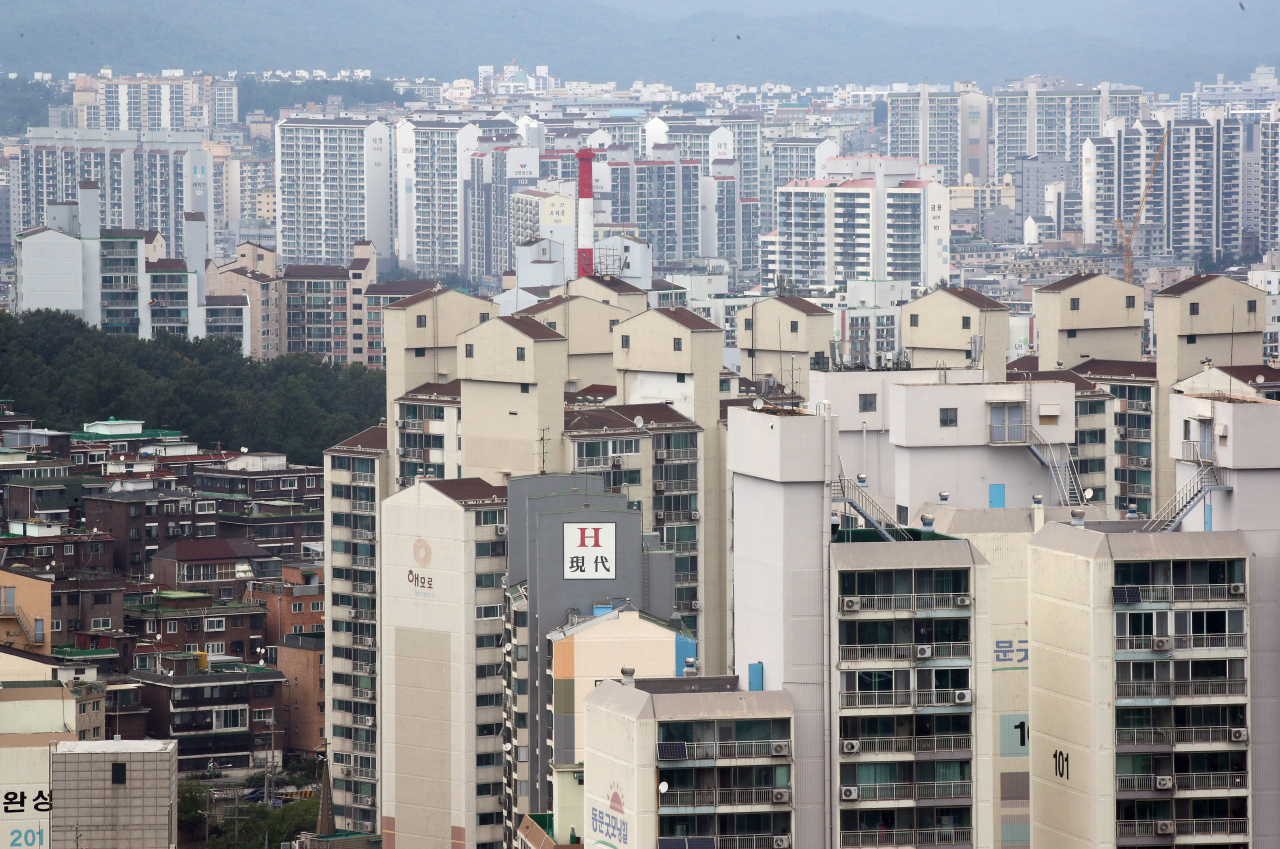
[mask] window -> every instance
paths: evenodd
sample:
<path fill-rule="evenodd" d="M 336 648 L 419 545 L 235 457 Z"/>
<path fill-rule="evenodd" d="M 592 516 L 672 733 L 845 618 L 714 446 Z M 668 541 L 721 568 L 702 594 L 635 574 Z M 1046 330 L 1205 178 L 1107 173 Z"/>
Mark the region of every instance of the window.
<path fill-rule="evenodd" d="M 195 512 L 198 514 L 211 514 L 216 512 L 216 502 L 210 501 L 202 501 L 195 504 Z"/>
<path fill-rule="evenodd" d="M 676 383 L 686 383 L 686 375 L 683 373 L 677 373 L 676 378 Z"/>
<path fill-rule="evenodd" d="M 280 487 L 283 490 L 295 490 L 298 488 L 297 483 L 297 478 L 286 478 L 281 480 Z"/>
<path fill-rule="evenodd" d="M 74 555 L 75 549 L 74 544 L 68 544 L 63 546 L 63 552 L 64 556 L 70 556 Z"/>
<path fill-rule="evenodd" d="M 475 611 L 475 616 L 476 620 L 487 619 L 501 618 L 502 614 L 502 610 L 500 605 L 486 605 L 482 606 L 476 606 Z"/>
<path fill-rule="evenodd" d="M 311 612 L 319 612 L 323 611 L 324 601 L 311 601 Z"/>
<path fill-rule="evenodd" d="M 744 318 L 743 321 L 743 330 L 749 331 L 753 329 L 753 320 L 750 318 Z"/>
<path fill-rule="evenodd" d="M 476 756 L 476 767 L 485 767 L 500 766 L 499 753 L 494 752 L 492 753 L 478 753 Z"/>
<path fill-rule="evenodd" d="M 212 654 L 221 654 L 225 653 L 225 642 L 210 642 L 205 644 L 205 652 Z"/>
<path fill-rule="evenodd" d="M 530 384 L 526 383 L 520 383 L 520 390 L 522 394 L 529 394 L 530 390 Z"/>
<path fill-rule="evenodd" d="M 630 336 L 625 334 L 621 336 L 621 348 L 625 349 L 629 349 L 630 345 Z"/>
<path fill-rule="evenodd" d="M 291 606 L 292 613 L 297 614 L 303 613 L 304 609 L 304 603 L 300 602 L 294 602 Z"/>
<path fill-rule="evenodd" d="M 957 408 L 940 408 L 940 427 L 957 427 Z"/>
<path fill-rule="evenodd" d="M 1186 337 L 1188 345 L 1192 345 L 1197 344 L 1197 338 L 1195 334 L 1191 334 Z"/>
<path fill-rule="evenodd" d="M 204 624 L 204 629 L 206 632 L 225 631 L 225 623 L 227 621 L 223 618 L 206 618 Z"/>
<path fill-rule="evenodd" d="M 673 340 L 673 351 L 682 351 L 682 344 L 683 340 L 679 337 L 675 337 Z"/>
<path fill-rule="evenodd" d="M 875 412 L 877 408 L 877 395 L 873 393 L 871 394 L 859 394 L 859 412 Z"/>
<path fill-rule="evenodd" d="M 178 633 L 179 622 L 176 620 L 168 620 L 166 623 L 166 633 Z"/>
<path fill-rule="evenodd" d="M 910 314 L 909 319 L 909 326 L 914 327 L 919 327 L 919 314 Z"/>
<path fill-rule="evenodd" d="M 1200 306 L 1198 302 L 1191 302 L 1189 305 L 1189 314 L 1194 316 L 1200 314 L 1199 306 Z"/>
<path fill-rule="evenodd" d="M 799 321 L 790 321 L 790 333 L 799 333 Z"/>
<path fill-rule="evenodd" d="M 502 728 L 501 724 L 495 723 L 489 724 L 478 724 L 476 728 L 476 736 L 480 737 L 493 736 L 498 736 L 501 732 Z"/>
<path fill-rule="evenodd" d="M 1247 313 L 1257 313 L 1257 300 L 1248 300 L 1247 303 Z"/>
<path fill-rule="evenodd" d="M 721 379 L 719 382 L 719 392 L 730 392 L 730 380 L 726 379 Z"/>
<path fill-rule="evenodd" d="M 426 321 L 427 317 L 424 313 L 423 315 L 416 315 L 416 327 L 420 328 L 424 328 L 427 326 Z"/>
<path fill-rule="evenodd" d="M 109 630 L 111 627 L 111 620 L 108 616 L 107 618 L 99 618 L 91 619 L 91 630 Z"/>
<path fill-rule="evenodd" d="M 465 358 L 474 358 L 474 345 L 468 342 L 465 346 Z"/>
<path fill-rule="evenodd" d="M 414 356 L 417 358 L 425 358 L 426 348 L 414 348 Z"/>
<path fill-rule="evenodd" d="M 1130 309 L 1135 308 L 1136 304 L 1136 296 L 1131 295 L 1125 297 L 1125 308 Z"/>
<path fill-rule="evenodd" d="M 61 632 L 63 629 L 63 625 L 62 620 L 55 619 L 51 621 L 50 629 L 54 632 Z"/>
<path fill-rule="evenodd" d="M 490 317 L 490 313 L 485 312 L 479 314 L 479 320 L 481 324 L 488 321 Z"/>
<path fill-rule="evenodd" d="M 1077 331 L 1074 329 L 1067 329 L 1067 338 L 1072 339 L 1077 338 Z"/>
<path fill-rule="evenodd" d="M 253 709 L 253 720 L 258 721 L 268 721 L 273 719 L 273 708 L 268 708 L 266 709 Z"/>
<path fill-rule="evenodd" d="M 516 361 L 525 361 L 526 357 L 524 347 L 516 347 Z"/>
<path fill-rule="evenodd" d="M 273 483 L 269 478 L 264 480 L 259 480 L 255 481 L 255 491 L 271 491 Z"/>
<path fill-rule="evenodd" d="M 127 763 L 116 763 L 111 764 L 111 783 L 114 785 L 125 785 L 127 782 Z"/>
<path fill-rule="evenodd" d="M 110 593 L 93 593 L 93 604 L 98 605 L 107 605 L 111 604 L 112 597 Z"/>
<path fill-rule="evenodd" d="M 971 329 L 971 317 L 967 316 L 962 316 L 962 329 Z"/>

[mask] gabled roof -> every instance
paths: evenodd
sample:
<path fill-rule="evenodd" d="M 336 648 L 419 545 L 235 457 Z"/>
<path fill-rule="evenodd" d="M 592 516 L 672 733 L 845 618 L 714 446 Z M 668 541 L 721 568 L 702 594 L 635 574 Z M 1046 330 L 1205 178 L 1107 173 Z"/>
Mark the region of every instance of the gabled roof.
<path fill-rule="evenodd" d="M 495 486 L 480 478 L 461 478 L 457 479 L 428 479 L 426 483 L 453 500 L 460 502 L 489 500 L 495 498 L 502 500 L 507 499 L 507 487 Z"/>
<path fill-rule="evenodd" d="M 424 302 L 452 290 L 441 287 L 436 288 L 423 290 L 403 298 L 390 304 L 385 305 L 383 309 L 404 309 Z"/>
<path fill-rule="evenodd" d="M 178 258 L 174 259 L 164 258 L 145 262 L 145 270 L 150 273 L 164 273 L 187 272 L 187 268 L 185 259 Z"/>
<path fill-rule="evenodd" d="M 565 392 L 565 400 L 567 404 L 580 403 L 589 403 L 587 399 L 602 398 L 606 399 L 616 397 L 617 387 L 612 385 L 598 384 L 591 384 L 575 392 Z"/>
<path fill-rule="evenodd" d="M 387 450 L 387 428 L 383 425 L 375 425 L 333 446 L 330 450 L 346 448 L 354 448 L 378 450 Z"/>
<path fill-rule="evenodd" d="M 1008 362 L 1006 367 L 1007 371 L 1030 372 L 1034 372 L 1039 370 L 1039 359 L 1038 355 L 1024 355 Z"/>
<path fill-rule="evenodd" d="M 661 307 L 653 310 L 688 329 L 696 331 L 723 331 L 721 327 L 683 307 Z"/>
<path fill-rule="evenodd" d="M 233 295 L 207 295 L 205 299 L 205 306 L 210 307 L 221 307 L 248 306 L 248 299 L 246 295 L 242 294 L 237 294 Z"/>
<path fill-rule="evenodd" d="M 1242 382 L 1249 383 L 1263 383 L 1267 384 L 1280 383 L 1280 370 L 1267 365 L 1233 365 L 1229 366 L 1215 366 L 1216 369 Z M 1261 377 L 1261 381 L 1256 380 Z"/>
<path fill-rule="evenodd" d="M 534 319 L 527 316 L 516 316 L 500 316 L 496 320 L 504 323 L 528 337 L 536 341 L 551 340 L 562 340 L 567 338 Z"/>
<path fill-rule="evenodd" d="M 539 314 L 543 312 L 560 306 L 578 298 L 580 296 L 575 296 L 557 295 L 515 312 L 513 316 L 529 316 Z"/>
<path fill-rule="evenodd" d="M 1036 289 L 1037 292 L 1057 292 L 1064 291 L 1078 284 L 1103 275 L 1096 273 L 1077 273 L 1064 278 Z"/>
<path fill-rule="evenodd" d="M 634 417 L 628 417 L 618 412 L 616 407 L 594 407 L 582 409 L 566 409 L 564 413 L 564 428 L 566 432 L 574 431 L 623 430 L 635 430 Z"/>
<path fill-rule="evenodd" d="M 631 404 L 615 405 L 610 408 L 629 420 L 634 420 L 635 416 L 640 416 L 646 424 L 654 423 L 659 424 L 687 424 L 696 426 L 695 422 L 682 414 L 672 406 L 664 403 L 645 403 L 643 404 Z"/>
<path fill-rule="evenodd" d="M 186 562 L 213 561 L 247 558 L 266 558 L 274 556 L 249 540 L 234 538 L 223 539 L 213 538 L 196 538 L 180 540 L 158 551 L 155 557 Z"/>
<path fill-rule="evenodd" d="M 428 396 L 460 398 L 461 380 L 456 378 L 446 383 L 425 383 L 407 392 L 401 397 L 414 396 Z"/>
<path fill-rule="evenodd" d="M 652 278 L 650 291 L 686 291 L 685 287 L 680 286 L 664 279 L 658 278 Z"/>
<path fill-rule="evenodd" d="M 589 275 L 590 279 L 618 294 L 645 294 L 643 290 L 613 275 Z"/>
<path fill-rule="evenodd" d="M 363 291 L 366 296 L 376 295 L 381 296 L 388 296 L 392 295 L 409 296 L 433 289 L 440 285 L 438 281 L 430 280 L 399 280 L 368 284 Z"/>
<path fill-rule="evenodd" d="M 1197 274 L 1169 286 L 1155 293 L 1154 297 L 1169 296 L 1177 296 L 1196 289 L 1213 280 L 1224 275 L 1212 274 Z"/>
<path fill-rule="evenodd" d="M 1133 378 L 1156 379 L 1156 363 L 1152 361 L 1136 361 L 1097 359 L 1089 359 L 1075 366 L 1071 370 L 1081 374 L 1121 378 Z"/>
<path fill-rule="evenodd" d="M 337 279 L 346 280 L 349 276 L 348 269 L 342 266 L 320 265 L 290 265 L 285 268 L 282 276 L 287 279 Z"/>
<path fill-rule="evenodd" d="M 965 287 L 948 287 L 937 290 L 944 292 L 984 311 L 993 311 L 997 310 L 1006 312 L 1010 309 L 1005 305 L 973 289 Z"/>
<path fill-rule="evenodd" d="M 803 298 L 792 296 L 781 296 L 774 299 L 778 302 L 793 308 L 807 315 L 822 316 L 829 316 L 833 315 L 830 311 L 811 302 Z"/>

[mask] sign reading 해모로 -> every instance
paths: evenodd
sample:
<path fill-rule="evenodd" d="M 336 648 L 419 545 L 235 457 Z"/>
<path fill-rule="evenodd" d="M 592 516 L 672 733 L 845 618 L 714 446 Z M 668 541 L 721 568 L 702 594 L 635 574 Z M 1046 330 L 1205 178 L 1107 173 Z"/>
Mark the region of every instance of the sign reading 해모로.
<path fill-rule="evenodd" d="M 615 523 L 564 523 L 563 577 L 567 580 L 586 579 L 616 579 Z"/>

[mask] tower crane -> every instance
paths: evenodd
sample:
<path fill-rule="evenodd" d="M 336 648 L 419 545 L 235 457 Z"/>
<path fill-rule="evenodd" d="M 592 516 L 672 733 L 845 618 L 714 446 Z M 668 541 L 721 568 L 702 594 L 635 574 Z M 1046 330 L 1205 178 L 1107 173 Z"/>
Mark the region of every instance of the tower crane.
<path fill-rule="evenodd" d="M 1121 217 L 1117 219 L 1118 239 L 1122 251 L 1124 263 L 1124 281 L 1134 285 L 1134 261 L 1132 243 L 1141 219 L 1148 196 L 1154 183 L 1157 171 L 1162 161 L 1163 152 L 1170 136 L 1172 123 L 1166 126 L 1136 209 L 1131 222 L 1127 227 L 1123 220 L 1122 199 L 1118 199 Z"/>

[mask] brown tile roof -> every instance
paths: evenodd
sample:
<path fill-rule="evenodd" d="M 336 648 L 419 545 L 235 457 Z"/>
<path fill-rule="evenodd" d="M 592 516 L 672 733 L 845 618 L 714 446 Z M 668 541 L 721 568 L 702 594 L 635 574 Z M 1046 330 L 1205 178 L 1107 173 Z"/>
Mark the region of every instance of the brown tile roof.
<path fill-rule="evenodd" d="M 387 304 L 384 308 L 395 309 L 404 309 L 422 303 L 440 295 L 450 290 L 440 287 L 423 290 L 408 296 L 391 304 Z"/>
<path fill-rule="evenodd" d="M 249 540 L 234 538 L 196 538 L 180 540 L 159 551 L 153 556 L 185 562 L 215 561 L 232 560 L 242 558 L 266 558 L 274 556 Z"/>
<path fill-rule="evenodd" d="M 291 265 L 284 269 L 283 277 L 290 279 L 348 279 L 348 270 L 341 266 L 319 265 Z"/>
<path fill-rule="evenodd" d="M 495 486 L 480 478 L 460 478 L 458 479 L 430 479 L 425 482 L 446 496 L 458 502 L 490 500 L 495 498 L 504 501 L 507 497 L 507 488 L 502 486 Z"/>
<path fill-rule="evenodd" d="M 1064 278 L 1036 289 L 1035 291 L 1046 292 L 1060 292 L 1070 288 L 1078 284 L 1103 275 L 1096 273 L 1077 273 Z"/>
<path fill-rule="evenodd" d="M 1251 383 L 1280 383 L 1280 370 L 1266 365 L 1234 365 L 1230 366 L 1214 366 L 1219 370 L 1242 382 Z M 1256 380 L 1260 377 L 1261 381 Z"/>
<path fill-rule="evenodd" d="M 1071 370 L 1080 374 L 1120 378 L 1139 378 L 1154 379 L 1156 375 L 1156 363 L 1152 361 L 1134 361 L 1095 359 L 1091 359 L 1074 366 Z"/>
<path fill-rule="evenodd" d="M 947 293 L 981 310 L 988 311 L 998 310 L 1007 312 L 1009 308 L 1005 305 L 973 289 L 965 287 L 947 287 L 939 290 Z"/>
<path fill-rule="evenodd" d="M 616 397 L 617 391 L 616 386 L 600 384 L 592 384 L 581 389 L 576 392 L 565 392 L 566 403 L 588 403 L 585 399 L 600 397 L 606 399 Z"/>
<path fill-rule="evenodd" d="M 619 413 L 615 407 L 596 407 L 583 409 L 565 409 L 564 414 L 564 431 L 601 430 L 614 430 L 635 429 L 634 417 L 628 417 Z"/>
<path fill-rule="evenodd" d="M 1024 355 L 1009 362 L 1006 367 L 1007 371 L 1032 372 L 1039 370 L 1039 357 L 1036 355 Z"/>
<path fill-rule="evenodd" d="M 646 424 L 652 423 L 663 424 L 695 424 L 692 420 L 682 414 L 672 406 L 664 403 L 644 403 L 636 404 L 613 405 L 609 408 L 632 421 L 636 416 L 640 416 Z"/>
<path fill-rule="evenodd" d="M 651 291 L 685 291 L 685 287 L 680 286 L 664 279 L 658 278 L 652 278 L 651 285 Z"/>
<path fill-rule="evenodd" d="M 190 221 L 195 222 L 202 221 L 206 221 L 205 213 L 196 211 L 198 212 L 183 212 L 184 221 Z"/>
<path fill-rule="evenodd" d="M 619 278 L 612 275 L 591 275 L 589 279 L 593 280 L 614 292 L 620 294 L 645 294 L 643 290 Z"/>
<path fill-rule="evenodd" d="M 1164 296 L 1176 296 L 1193 290 L 1222 275 L 1212 274 L 1197 274 L 1169 286 L 1155 293 L 1155 297 Z"/>
<path fill-rule="evenodd" d="M 1009 377 L 1006 382 L 1012 383 L 1024 381 L 1028 379 L 1035 381 L 1055 381 L 1072 383 L 1078 392 L 1082 390 L 1086 391 L 1095 389 L 1095 382 L 1075 372 L 1063 369 L 1065 370 L 1045 371 L 1032 370 L 1023 372 L 1018 372 L 1016 377 Z"/>
<path fill-rule="evenodd" d="M 698 331 L 722 331 L 721 327 L 683 307 L 659 307 L 655 311 L 688 329 Z"/>
<path fill-rule="evenodd" d="M 100 230 L 100 238 L 105 239 L 143 239 L 150 243 L 154 237 L 159 235 L 157 231 L 150 231 L 135 229 L 105 228 Z"/>
<path fill-rule="evenodd" d="M 365 258 L 356 258 L 358 259 L 353 259 L 349 266 L 349 270 L 363 270 L 369 267 L 372 261 L 372 260 Z"/>
<path fill-rule="evenodd" d="M 803 298 L 792 296 L 779 296 L 774 299 L 807 315 L 824 316 L 832 316 L 831 311 L 821 307 Z"/>
<path fill-rule="evenodd" d="M 496 319 L 510 326 L 528 337 L 537 341 L 548 340 L 563 340 L 565 337 L 529 316 L 512 316 L 501 316 Z"/>
<path fill-rule="evenodd" d="M 536 315 L 548 310 L 553 309 L 572 300 L 578 299 L 578 296 L 573 296 L 557 295 L 517 311 L 512 315 L 519 316 L 527 316 Z"/>
<path fill-rule="evenodd" d="M 391 296 L 408 296 L 439 287 L 439 281 L 429 280 L 397 280 L 369 284 L 364 291 L 366 296 L 372 295 Z"/>
<path fill-rule="evenodd" d="M 166 259 L 151 261 L 145 261 L 145 270 L 148 272 L 169 273 L 176 272 L 187 272 L 187 268 L 185 259 Z"/>
<path fill-rule="evenodd" d="M 401 397 L 414 396 L 430 396 L 460 398 L 460 392 L 461 380 L 456 378 L 444 384 L 428 382 L 414 388 Z"/>
<path fill-rule="evenodd" d="M 97 189 L 101 187 L 97 181 L 89 180 L 83 180 L 78 182 L 78 188 L 83 189 Z"/>
<path fill-rule="evenodd" d="M 205 305 L 210 307 L 233 306 L 248 306 L 248 297 L 242 294 L 234 295 L 207 295 L 205 301 Z"/>
<path fill-rule="evenodd" d="M 387 450 L 387 428 L 383 425 L 375 425 L 333 446 L 330 450 L 346 448 L 353 448 L 375 450 Z"/>

